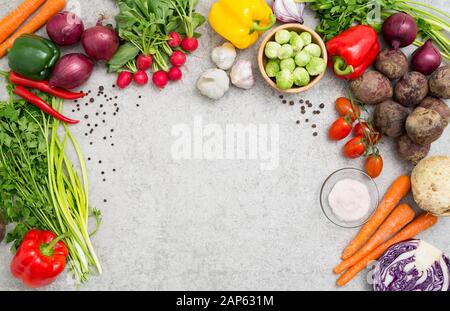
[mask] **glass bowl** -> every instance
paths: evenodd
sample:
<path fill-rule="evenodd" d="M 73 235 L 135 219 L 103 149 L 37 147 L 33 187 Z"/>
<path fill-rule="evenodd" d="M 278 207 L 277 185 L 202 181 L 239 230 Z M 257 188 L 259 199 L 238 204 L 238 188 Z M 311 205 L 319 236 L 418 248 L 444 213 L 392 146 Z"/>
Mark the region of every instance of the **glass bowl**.
<path fill-rule="evenodd" d="M 367 222 L 367 221 L 376 209 L 379 202 L 379 193 L 377 185 L 373 179 L 363 171 L 355 168 L 343 168 L 334 172 L 326 178 L 322 186 L 320 194 L 320 200 L 321 208 L 327 219 L 336 225 L 345 228 L 355 228 L 360 226 Z M 346 178 L 356 180 L 367 186 L 370 197 L 370 206 L 368 211 L 361 219 L 350 221 L 346 221 L 338 217 L 333 211 L 329 204 L 328 197 L 335 184 L 339 181 Z"/>

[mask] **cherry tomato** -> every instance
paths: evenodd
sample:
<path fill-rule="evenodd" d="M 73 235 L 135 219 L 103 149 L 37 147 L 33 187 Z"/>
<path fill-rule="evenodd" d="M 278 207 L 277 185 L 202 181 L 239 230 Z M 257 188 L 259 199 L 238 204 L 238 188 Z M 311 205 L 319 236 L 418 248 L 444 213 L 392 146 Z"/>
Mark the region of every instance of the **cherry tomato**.
<path fill-rule="evenodd" d="M 336 109 L 341 116 L 349 116 L 352 120 L 353 121 L 357 119 L 360 115 L 360 110 L 356 104 L 356 103 L 352 104 L 352 103 L 348 98 L 342 97 L 340 97 L 336 99 Z"/>
<path fill-rule="evenodd" d="M 366 135 L 370 133 L 370 139 L 373 144 L 377 144 L 381 139 L 381 133 L 376 130 L 376 129 L 371 130 L 370 128 L 366 122 L 359 122 L 361 123 L 357 123 L 354 127 L 353 132 L 355 136 L 361 136 L 365 137 Z"/>
<path fill-rule="evenodd" d="M 369 156 L 368 156 L 365 163 L 365 170 L 367 174 L 373 178 L 375 178 L 379 176 L 380 175 L 383 168 L 383 161 L 381 156 L 379 155 L 373 154 Z"/>
<path fill-rule="evenodd" d="M 340 140 L 348 136 L 352 130 L 352 124 L 351 124 L 347 121 L 345 117 L 341 117 L 332 123 L 332 124 L 329 129 L 328 134 L 329 138 L 332 140 Z"/>
<path fill-rule="evenodd" d="M 366 148 L 362 136 L 356 136 L 348 141 L 344 146 L 343 151 L 343 153 L 346 157 L 351 158 L 357 158 L 361 156 L 365 151 Z"/>

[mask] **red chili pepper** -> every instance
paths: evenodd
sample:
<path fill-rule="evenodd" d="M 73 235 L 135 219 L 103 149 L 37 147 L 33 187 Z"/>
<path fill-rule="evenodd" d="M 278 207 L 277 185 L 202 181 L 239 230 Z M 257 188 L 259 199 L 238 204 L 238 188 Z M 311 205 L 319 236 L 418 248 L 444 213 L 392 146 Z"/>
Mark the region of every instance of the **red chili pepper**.
<path fill-rule="evenodd" d="M 37 89 L 44 92 L 62 99 L 73 100 L 81 98 L 85 96 L 86 94 L 82 92 L 72 92 L 62 89 L 58 88 L 54 88 L 50 86 L 48 81 L 38 81 L 32 80 L 16 73 L 11 70 L 9 77 L 11 84 Z"/>
<path fill-rule="evenodd" d="M 15 94 L 21 97 L 31 104 L 33 104 L 44 112 L 63 122 L 70 124 L 76 124 L 80 121 L 68 118 L 59 113 L 39 97 L 22 86 L 15 86 L 15 91 L 14 89 Z"/>
<path fill-rule="evenodd" d="M 51 284 L 64 269 L 65 267 L 68 254 L 68 249 L 64 243 L 59 240 L 63 237 L 57 237 L 52 231 L 44 231 L 33 229 L 27 232 L 11 263 L 10 270 L 14 277 L 22 280 L 25 285 L 33 288 L 45 286 Z"/>
<path fill-rule="evenodd" d="M 328 65 L 334 69 L 334 72 L 337 77 L 344 79 L 354 80 L 361 76 L 365 71 L 375 60 L 380 50 L 380 46 L 376 32 L 372 27 L 365 25 L 358 25 L 350 28 L 331 39 L 326 44 L 327 50 L 329 54 L 329 60 Z"/>

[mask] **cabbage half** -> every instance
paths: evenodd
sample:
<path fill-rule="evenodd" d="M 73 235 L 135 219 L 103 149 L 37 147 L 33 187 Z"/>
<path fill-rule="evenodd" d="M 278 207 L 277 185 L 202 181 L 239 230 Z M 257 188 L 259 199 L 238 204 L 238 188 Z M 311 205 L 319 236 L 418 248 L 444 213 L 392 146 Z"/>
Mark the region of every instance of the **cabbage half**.
<path fill-rule="evenodd" d="M 413 239 L 393 245 L 381 256 L 378 263 L 375 268 L 373 278 L 375 291 L 448 291 L 450 286 L 450 261 L 440 250 L 429 244 L 421 240 Z"/>

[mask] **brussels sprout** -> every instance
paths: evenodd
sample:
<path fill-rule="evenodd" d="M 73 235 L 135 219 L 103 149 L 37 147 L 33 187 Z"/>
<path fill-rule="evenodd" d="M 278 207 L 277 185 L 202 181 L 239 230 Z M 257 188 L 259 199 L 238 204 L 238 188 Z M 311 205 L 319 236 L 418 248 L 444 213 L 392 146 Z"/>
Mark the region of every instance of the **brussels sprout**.
<path fill-rule="evenodd" d="M 278 57 L 279 49 L 280 51 L 281 46 L 279 43 L 272 41 L 271 41 L 267 43 L 265 47 L 265 55 L 270 59 L 274 59 Z"/>
<path fill-rule="evenodd" d="M 307 85 L 310 81 L 310 75 L 309 75 L 307 70 L 304 68 L 297 67 L 293 72 L 294 82 L 297 86 L 303 86 Z"/>
<path fill-rule="evenodd" d="M 299 36 L 301 37 L 305 45 L 307 45 L 311 43 L 312 41 L 312 37 L 310 33 L 306 32 L 302 32 Z"/>
<path fill-rule="evenodd" d="M 291 35 L 290 39 L 291 40 L 289 41 L 294 40 L 292 39 L 296 37 L 300 35 L 298 33 L 294 31 L 290 31 L 290 37 Z"/>
<path fill-rule="evenodd" d="M 297 66 L 302 67 L 306 66 L 310 61 L 311 59 L 311 55 L 304 51 L 300 51 L 300 52 L 296 54 L 295 58 L 295 62 Z"/>
<path fill-rule="evenodd" d="M 326 69 L 326 63 L 322 58 L 316 57 L 312 57 L 310 61 L 306 66 L 306 69 L 311 76 L 316 76 L 322 74 Z"/>
<path fill-rule="evenodd" d="M 282 45 L 278 52 L 278 58 L 282 60 L 283 59 L 291 58 L 293 55 L 294 54 L 292 46 L 288 44 L 283 44 L 285 45 Z"/>
<path fill-rule="evenodd" d="M 276 75 L 280 70 L 280 65 L 278 60 L 269 60 L 271 61 L 267 62 L 265 69 L 266 72 L 269 77 L 275 77 Z"/>
<path fill-rule="evenodd" d="M 296 66 L 295 62 L 293 58 L 289 58 L 287 59 L 281 60 L 280 65 L 280 70 L 287 69 L 292 72 L 293 72 Z"/>
<path fill-rule="evenodd" d="M 284 44 L 290 41 L 291 36 L 290 32 L 288 30 L 282 29 L 284 30 L 280 30 L 275 33 L 275 41 L 279 43 L 280 44 Z"/>
<path fill-rule="evenodd" d="M 319 45 L 312 43 L 304 47 L 303 51 L 307 52 L 308 53 L 312 56 L 316 57 L 320 57 L 322 53 L 322 51 Z"/>
<path fill-rule="evenodd" d="M 297 37 L 291 38 L 290 43 L 293 48 L 294 52 L 300 52 L 304 46 L 304 45 L 303 41 L 300 36 L 295 36 Z"/>
<path fill-rule="evenodd" d="M 279 71 L 276 76 L 276 83 L 277 87 L 284 90 L 289 89 L 293 86 L 294 79 L 292 73 L 288 69 L 284 69 L 284 70 Z"/>

